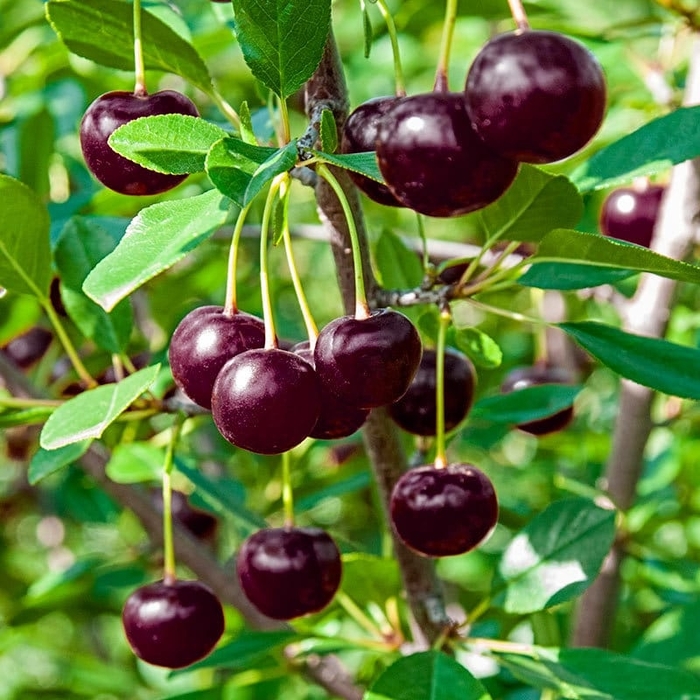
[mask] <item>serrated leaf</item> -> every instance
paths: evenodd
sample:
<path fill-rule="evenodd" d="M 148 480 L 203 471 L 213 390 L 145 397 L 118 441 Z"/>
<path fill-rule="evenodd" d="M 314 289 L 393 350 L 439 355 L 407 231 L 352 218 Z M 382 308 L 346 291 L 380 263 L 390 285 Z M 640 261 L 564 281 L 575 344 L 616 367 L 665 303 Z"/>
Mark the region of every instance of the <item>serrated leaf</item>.
<path fill-rule="evenodd" d="M 40 436 L 40 446 L 47 450 L 54 450 L 67 445 L 91 438 L 99 438 L 108 427 L 140 396 L 154 383 L 161 365 L 153 365 L 131 375 L 118 383 L 101 386 L 83 393 L 67 401 L 55 410 L 44 426 Z"/>
<path fill-rule="evenodd" d="M 581 386 L 558 384 L 545 384 L 525 388 L 510 392 L 482 398 L 475 404 L 471 412 L 471 418 L 497 423 L 516 425 L 547 417 L 570 407 L 581 390 Z"/>
<path fill-rule="evenodd" d="M 334 154 L 318 151 L 310 151 L 321 160 L 332 165 L 358 173 L 378 182 L 385 183 L 379 167 L 375 151 L 347 154 Z"/>
<path fill-rule="evenodd" d="M 562 262 L 533 262 L 524 273 L 517 279 L 520 285 L 542 289 L 571 290 L 590 288 L 605 284 L 613 284 L 628 278 L 637 273 L 629 270 L 624 270 L 593 265 Z"/>
<path fill-rule="evenodd" d="M 492 369 L 500 366 L 502 361 L 503 354 L 500 347 L 489 335 L 474 327 L 456 328 L 452 338 L 452 340 L 457 348 L 467 355 L 473 361 L 476 366 L 488 369 Z"/>
<path fill-rule="evenodd" d="M 106 467 L 106 473 L 109 478 L 118 483 L 137 483 L 160 480 L 162 477 L 165 454 L 163 449 L 147 443 L 139 442 L 119 443 L 114 449 Z"/>
<path fill-rule="evenodd" d="M 423 276 L 423 269 L 419 257 L 414 251 L 410 250 L 397 234 L 388 229 L 383 229 L 374 246 L 373 255 L 379 279 L 383 287 L 389 289 L 409 289 L 420 284 Z"/>
<path fill-rule="evenodd" d="M 91 339 L 101 348 L 111 353 L 118 353 L 124 350 L 129 341 L 133 325 L 133 316 L 130 303 L 124 299 L 108 313 L 85 294 L 82 288 L 84 281 L 96 265 L 114 250 L 122 236 L 125 226 L 121 220 L 106 220 L 95 217 L 74 217 L 66 223 L 60 234 L 55 247 L 55 263 L 61 279 L 61 295 L 67 312 L 85 337 Z"/>
<path fill-rule="evenodd" d="M 587 321 L 557 324 L 588 352 L 619 375 L 660 392 L 685 398 L 700 399 L 700 349 L 676 344 L 665 340 L 632 334 L 602 323 Z"/>
<path fill-rule="evenodd" d="M 245 61 L 256 78 L 281 98 L 289 97 L 309 79 L 320 62 L 330 27 L 331 0 L 233 0 L 236 21 L 235 30 Z"/>
<path fill-rule="evenodd" d="M 514 182 L 504 195 L 495 202 L 480 211 L 480 218 L 489 238 L 498 234 L 502 239 L 521 241 L 536 242 L 542 239 L 551 229 L 572 227 L 578 222 L 583 212 L 583 205 L 581 197 L 571 182 L 563 175 L 552 175 L 532 166 L 522 165 Z"/>
<path fill-rule="evenodd" d="M 550 505 L 513 538 L 501 557 L 494 588 L 503 589 L 494 599 L 494 603 L 501 606 L 509 613 L 522 614 L 535 612 L 578 596 L 589 586 L 598 574 L 615 536 L 615 510 L 600 508 L 586 498 L 572 498 L 558 501 Z"/>
<path fill-rule="evenodd" d="M 87 450 L 91 444 L 91 440 L 86 440 L 69 444 L 54 450 L 47 450 L 41 447 L 36 451 L 31 460 L 28 469 L 28 482 L 33 485 L 37 483 L 42 479 L 54 473 L 78 460 Z"/>
<path fill-rule="evenodd" d="M 188 115 L 174 114 L 166 114 L 139 118 L 126 123 L 115 130 L 109 138 L 109 145 L 121 155 L 149 169 L 168 174 L 187 174 L 204 171 L 206 157 L 212 145 L 227 135 L 223 129 L 200 118 Z"/>
<path fill-rule="evenodd" d="M 146 282 L 173 265 L 208 237 L 225 222 L 228 214 L 228 200 L 215 189 L 187 199 L 157 203 L 144 209 L 131 221 L 123 238 L 115 250 L 98 264 L 87 277 L 83 285 L 84 292 L 108 312 L 120 301 Z"/>
<path fill-rule="evenodd" d="M 396 661 L 378 677 L 364 696 L 364 700 L 490 700 L 491 696 L 476 678 L 464 667 L 452 658 L 441 652 L 429 651 L 407 656 Z"/>
<path fill-rule="evenodd" d="M 582 193 L 631 181 L 636 177 L 667 171 L 672 165 L 694 158 L 700 154 L 700 132 L 697 127 L 700 117 L 700 106 L 680 108 L 673 112 L 658 118 L 597 152 L 572 174 L 572 180 Z"/>
<path fill-rule="evenodd" d="M 333 113 L 329 109 L 324 109 L 321 114 L 320 129 L 321 142 L 324 152 L 333 153 L 338 149 L 338 136 L 337 127 Z"/>
<path fill-rule="evenodd" d="M 51 275 L 50 265 L 51 257 L 49 241 L 49 216 L 45 206 L 34 192 L 21 182 L 4 174 L 0 174 L 0 287 L 10 291 L 45 298 L 48 292 Z"/>
<path fill-rule="evenodd" d="M 134 62 L 133 11 L 130 3 L 125 3 L 118 0 L 50 0 L 46 5 L 47 18 L 59 37 L 70 51 L 102 65 L 122 70 L 133 71 Z M 195 49 L 184 39 L 166 24 L 145 9 L 142 13 L 143 56 L 146 68 L 176 73 L 208 94 L 212 92 L 212 82 L 206 65 Z"/>

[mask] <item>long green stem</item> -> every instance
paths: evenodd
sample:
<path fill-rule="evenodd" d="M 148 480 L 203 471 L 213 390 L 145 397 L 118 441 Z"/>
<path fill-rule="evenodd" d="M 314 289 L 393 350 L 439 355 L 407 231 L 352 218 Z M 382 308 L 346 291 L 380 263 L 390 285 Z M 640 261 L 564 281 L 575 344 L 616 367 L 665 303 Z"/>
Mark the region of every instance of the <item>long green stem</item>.
<path fill-rule="evenodd" d="M 498 307 L 471 298 L 467 301 L 474 306 L 488 312 L 520 322 L 525 322 L 537 325 L 550 325 L 541 319 L 532 317 L 530 316 Z"/>
<path fill-rule="evenodd" d="M 248 213 L 252 204 L 252 201 L 241 210 L 237 219 L 234 229 L 229 250 L 227 277 L 227 283 L 224 310 L 224 315 L 231 316 L 237 312 L 237 286 L 236 282 L 237 278 L 237 262 L 240 239 L 242 230 Z"/>
<path fill-rule="evenodd" d="M 141 0 L 133 0 L 133 22 L 134 44 L 134 67 L 135 81 L 134 94 L 138 96 L 143 96 L 147 94 L 145 79 L 145 67 L 143 55 L 142 32 L 142 23 Z"/>
<path fill-rule="evenodd" d="M 423 216 L 417 212 L 416 214 L 418 231 L 421 242 L 422 254 L 423 271 L 425 275 L 430 267 L 430 260 L 428 246 L 428 242 L 425 227 Z"/>
<path fill-rule="evenodd" d="M 539 325 L 535 327 L 535 362 L 539 362 L 546 363 L 548 355 L 547 325 Z M 544 306 L 544 296 L 545 292 L 541 289 L 531 288 L 530 292 L 532 301 L 533 311 L 542 318 Z"/>
<path fill-rule="evenodd" d="M 239 129 L 241 124 L 239 115 L 231 105 L 226 100 L 216 88 L 212 88 L 210 95 L 213 99 L 223 114 L 232 125 L 237 129 Z"/>
<path fill-rule="evenodd" d="M 290 127 L 288 107 L 286 99 L 280 98 L 279 102 L 280 106 L 280 111 L 281 127 L 282 131 L 281 136 L 282 143 L 279 145 L 282 146 L 288 144 L 291 138 L 291 132 Z"/>
<path fill-rule="evenodd" d="M 281 455 L 282 463 L 282 495 L 284 518 L 284 524 L 285 528 L 292 528 L 295 522 L 293 496 L 293 490 L 291 480 L 291 455 L 290 451 L 286 451 Z"/>
<path fill-rule="evenodd" d="M 445 92 L 449 89 L 448 84 L 448 70 L 457 12 L 457 0 L 447 0 L 439 57 L 434 86 L 435 91 Z"/>
<path fill-rule="evenodd" d="M 436 452 L 434 464 L 438 468 L 443 468 L 447 465 L 445 431 L 445 355 L 447 331 L 451 322 L 450 308 L 446 307 L 440 310 L 436 353 Z"/>
<path fill-rule="evenodd" d="M 282 181 L 288 177 L 287 173 L 283 173 L 274 179 L 269 189 L 265 204 L 261 226 L 260 241 L 260 282 L 265 330 L 265 349 L 272 349 L 277 347 L 277 341 L 269 281 L 268 262 L 268 243 L 270 222 L 275 200 Z"/>
<path fill-rule="evenodd" d="M 360 627 L 364 629 L 373 636 L 380 638 L 385 637 L 377 624 L 343 591 L 337 591 L 335 599 L 348 614 Z"/>
<path fill-rule="evenodd" d="M 176 580 L 172 509 L 172 485 L 171 480 L 174 452 L 184 420 L 184 416 L 178 416 L 173 426 L 170 440 L 167 447 L 163 469 L 162 486 L 163 516 L 164 575 L 163 580 L 167 583 L 172 583 Z"/>
<path fill-rule="evenodd" d="M 395 80 L 395 90 L 397 97 L 405 96 L 406 92 L 397 34 L 396 28 L 393 17 L 385 1 L 386 0 L 377 0 L 377 6 L 384 19 L 391 44 L 392 50 Z"/>
<path fill-rule="evenodd" d="M 523 5 L 522 0 L 508 0 L 510 11 L 515 22 L 518 31 L 525 31 L 530 29 L 530 25 L 525 11 Z"/>
<path fill-rule="evenodd" d="M 362 320 L 368 318 L 370 313 L 366 292 L 362 264 L 361 249 L 357 229 L 352 210 L 341 185 L 325 164 L 320 163 L 317 167 L 317 173 L 326 180 L 337 196 L 342 208 L 347 223 L 353 259 L 355 290 L 355 319 Z"/>
<path fill-rule="evenodd" d="M 3 408 L 20 409 L 41 407 L 52 408 L 62 405 L 64 402 L 60 400 L 21 398 L 19 398 L 12 396 L 0 396 L 0 407 Z"/>

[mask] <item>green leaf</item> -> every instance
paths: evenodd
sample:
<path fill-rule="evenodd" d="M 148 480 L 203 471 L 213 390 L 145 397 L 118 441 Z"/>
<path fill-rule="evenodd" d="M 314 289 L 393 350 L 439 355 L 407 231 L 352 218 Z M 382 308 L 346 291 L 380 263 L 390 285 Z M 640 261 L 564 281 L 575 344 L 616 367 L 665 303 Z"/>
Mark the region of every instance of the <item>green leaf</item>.
<path fill-rule="evenodd" d="M 118 483 L 135 483 L 157 481 L 162 478 L 165 453 L 163 449 L 145 442 L 135 442 L 131 443 L 120 443 L 114 449 L 109 461 L 106 466 L 106 473 L 109 478 Z"/>
<path fill-rule="evenodd" d="M 37 483 L 42 479 L 73 463 L 85 454 L 91 443 L 91 440 L 86 440 L 69 444 L 54 450 L 47 450 L 41 447 L 34 454 L 30 462 L 28 470 L 28 482 L 33 485 Z"/>
<path fill-rule="evenodd" d="M 550 416 L 571 406 L 582 388 L 580 385 L 544 384 L 483 398 L 476 403 L 471 412 L 471 418 L 505 424 L 517 424 L 524 423 Z"/>
<path fill-rule="evenodd" d="M 235 30 L 245 60 L 254 76 L 267 87 L 282 98 L 286 98 L 300 88 L 313 73 L 320 62 L 330 26 L 331 11 L 331 0 L 233 0 L 236 21 Z"/>
<path fill-rule="evenodd" d="M 441 652 L 429 651 L 407 656 L 396 661 L 378 677 L 364 696 L 364 700 L 490 700 L 491 696 L 476 678 L 464 667 L 452 658 Z"/>
<path fill-rule="evenodd" d="M 228 202 L 217 190 L 211 190 L 202 194 L 183 200 L 161 202 L 143 209 L 131 222 L 124 237 L 114 251 L 100 262 L 87 277 L 83 286 L 85 293 L 107 311 L 113 309 L 117 303 L 153 277 L 172 266 L 209 236 L 227 220 Z"/>
<path fill-rule="evenodd" d="M 44 423 L 55 409 L 53 407 L 41 406 L 21 409 L 8 409 L 0 411 L 0 428 L 6 428 L 23 425 L 31 425 Z"/>
<path fill-rule="evenodd" d="M 373 30 L 369 13 L 364 2 L 362 4 L 363 32 L 364 40 L 364 58 L 369 58 L 370 56 L 373 39 Z"/>
<path fill-rule="evenodd" d="M 240 120 L 240 132 L 242 140 L 247 143 L 253 145 L 257 145 L 257 141 L 253 125 L 253 121 L 248 103 L 245 101 L 241 103 L 238 111 Z"/>
<path fill-rule="evenodd" d="M 85 337 L 91 339 L 101 348 L 111 353 L 121 353 L 129 342 L 133 325 L 133 316 L 131 306 L 127 300 L 123 300 L 108 313 L 85 294 L 82 288 L 85 280 L 95 266 L 115 249 L 125 229 L 122 220 L 81 217 L 73 217 L 66 224 L 59 236 L 55 249 L 55 263 L 61 279 L 61 295 L 67 312 Z"/>
<path fill-rule="evenodd" d="M 281 149 L 257 146 L 252 145 L 236 138 L 226 137 L 214 144 L 209 152 L 206 162 L 207 173 L 217 189 L 242 207 L 250 203 L 275 176 L 293 168 L 297 160 L 296 142 L 291 142 Z"/>
<path fill-rule="evenodd" d="M 410 250 L 397 234 L 388 229 L 383 229 L 374 246 L 373 253 L 374 260 L 380 282 L 385 289 L 407 289 L 417 286 L 423 278 L 423 269 L 419 257 L 414 251 Z"/>
<path fill-rule="evenodd" d="M 532 613 L 571 599 L 581 594 L 596 577 L 615 537 L 615 510 L 600 508 L 586 498 L 572 498 L 558 501 L 550 505 L 513 538 L 501 557 L 494 587 L 502 590 L 494 599 L 494 603 L 503 607 L 506 612 L 517 614 Z"/>
<path fill-rule="evenodd" d="M 371 603 L 383 606 L 389 598 L 395 597 L 401 594 L 402 587 L 400 574 L 397 563 L 394 559 L 384 558 L 362 553 L 343 554 L 343 575 L 340 589 L 359 605 L 364 607 Z"/>
<path fill-rule="evenodd" d="M 337 127 L 334 116 L 331 110 L 325 109 L 321 113 L 320 132 L 322 146 L 324 151 L 333 154 L 338 147 L 338 136 Z"/>
<path fill-rule="evenodd" d="M 576 189 L 567 178 L 561 175 L 552 175 L 532 166 L 522 165 L 515 181 L 503 196 L 480 212 L 481 220 L 489 238 L 496 235 L 508 240 L 537 242 L 554 228 L 572 227 L 578 222 L 583 212 L 583 201 Z"/>
<path fill-rule="evenodd" d="M 476 366 L 488 369 L 498 368 L 501 365 L 503 354 L 499 345 L 488 335 L 482 331 L 474 327 L 456 328 L 453 337 L 453 341 L 456 347 L 468 356 L 473 361 Z"/>
<path fill-rule="evenodd" d="M 700 283 L 700 267 L 665 257 L 644 247 L 624 242 L 594 233 L 589 233 L 566 229 L 556 229 L 547 234 L 541 242 L 535 255 L 530 259 L 534 262 L 556 262 L 561 261 L 582 264 L 589 264 L 594 266 L 636 272 L 650 272 L 667 278 L 696 284 Z"/>
<path fill-rule="evenodd" d="M 518 280 L 519 285 L 543 289 L 570 290 L 590 288 L 605 284 L 613 284 L 628 278 L 636 273 L 632 271 L 593 265 L 561 262 L 533 262 L 525 272 Z"/>
<path fill-rule="evenodd" d="M 118 383 L 101 386 L 83 393 L 67 401 L 55 410 L 44 426 L 40 436 L 40 446 L 47 450 L 52 450 L 90 438 L 99 438 L 110 424 L 114 422 L 131 404 L 154 383 L 161 365 L 153 365 L 131 375 Z"/>
<path fill-rule="evenodd" d="M 227 135 L 223 129 L 200 118 L 182 114 L 170 114 L 144 117 L 130 121 L 116 129 L 109 138 L 109 145 L 120 154 L 149 169 L 168 174 L 186 174 L 205 171 L 206 156 L 212 145 Z"/>
<path fill-rule="evenodd" d="M 685 398 L 700 399 L 700 349 L 680 345 L 664 340 L 631 334 L 611 326 L 596 322 L 587 321 L 557 324 L 589 353 L 621 376 L 660 392 Z"/>
<path fill-rule="evenodd" d="M 133 71 L 134 62 L 133 15 L 131 4 L 113 0 L 50 0 L 45 7 L 49 21 L 60 38 L 70 51 L 102 65 L 122 70 Z M 166 24 L 144 9 L 142 13 L 143 54 L 146 68 L 161 70 L 177 74 L 205 92 L 211 94 L 212 82 L 206 65 L 200 56 L 190 44 Z"/>
<path fill-rule="evenodd" d="M 694 158 L 700 154 L 700 132 L 697 127 L 700 117 L 700 106 L 679 108 L 675 111 L 654 120 L 596 153 L 573 173 L 572 180 L 581 192 L 587 192 L 628 182 L 639 176 L 651 174 L 668 170 L 673 165 Z"/>
<path fill-rule="evenodd" d="M 318 151 L 310 151 L 321 160 L 332 165 L 361 174 L 380 183 L 385 183 L 379 167 L 375 151 L 349 154 L 334 154 Z"/>
<path fill-rule="evenodd" d="M 22 183 L 4 174 L 0 174 L 0 287 L 14 292 L 46 298 L 51 276 L 50 264 L 51 256 L 49 241 L 49 217 L 45 206 L 34 192 Z"/>

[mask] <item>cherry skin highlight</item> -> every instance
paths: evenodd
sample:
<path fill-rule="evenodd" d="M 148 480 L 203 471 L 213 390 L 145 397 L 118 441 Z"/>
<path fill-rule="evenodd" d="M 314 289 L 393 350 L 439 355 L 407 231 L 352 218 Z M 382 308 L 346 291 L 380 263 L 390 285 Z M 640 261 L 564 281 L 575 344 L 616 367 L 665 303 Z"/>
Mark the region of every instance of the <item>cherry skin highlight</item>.
<path fill-rule="evenodd" d="M 606 105 L 606 86 L 601 66 L 593 54 L 583 45 L 564 35 L 549 31 L 528 30 L 518 33 L 499 34 L 484 45 L 469 69 L 465 89 L 467 108 L 475 131 L 486 144 L 506 157 L 529 163 L 548 163 L 569 157 L 588 143 L 598 130 L 603 119 Z"/>
<path fill-rule="evenodd" d="M 391 520 L 395 531 L 407 546 L 425 556 L 439 557 L 457 555 L 472 550 L 484 540 L 496 525 L 498 514 L 498 503 L 493 485 L 488 477 L 473 465 L 456 462 L 443 468 L 427 465 L 412 469 L 402 475 L 393 488 L 390 503 Z"/>
<path fill-rule="evenodd" d="M 202 306 L 192 311 L 184 317 L 173 333 L 168 352 L 171 370 L 175 382 L 192 401 L 205 408 L 211 408 L 211 395 L 216 377 L 223 366 L 228 360 L 244 351 L 263 347 L 265 340 L 264 324 L 261 319 L 240 311 L 230 315 L 225 314 L 222 306 Z"/>
<path fill-rule="evenodd" d="M 85 112 L 80 125 L 80 143 L 87 167 L 102 184 L 119 193 L 130 195 L 154 195 L 171 189 L 183 181 L 187 176 L 160 173 L 143 167 L 116 153 L 108 143 L 109 136 L 119 127 L 137 118 L 165 114 L 179 114 L 198 116 L 198 110 L 189 98 L 175 91 L 165 90 L 144 96 L 124 91 L 116 91 L 105 93 L 94 100 Z"/>
<path fill-rule="evenodd" d="M 630 187 L 618 188 L 610 193 L 603 202 L 600 217 L 600 230 L 604 235 L 612 237 L 648 248 L 651 242 L 665 187 L 661 185 L 650 184 L 642 188 Z"/>
<path fill-rule="evenodd" d="M 272 618 L 285 620 L 320 611 L 329 604 L 339 587 L 341 576 L 341 562 L 339 550 L 331 537 L 321 529 L 292 527 L 288 528 L 271 528 L 258 531 L 245 540 L 237 556 L 237 574 L 244 593 L 260 612 Z"/>
<path fill-rule="evenodd" d="M 122 620 L 124 632 L 133 651 L 141 659 L 154 665 L 170 668 L 183 668 L 207 656 L 218 642 L 224 631 L 224 618 L 222 606 L 218 599 L 208 587 L 197 581 L 177 580 L 169 583 L 160 581 L 140 587 L 129 596 L 122 611 Z"/>

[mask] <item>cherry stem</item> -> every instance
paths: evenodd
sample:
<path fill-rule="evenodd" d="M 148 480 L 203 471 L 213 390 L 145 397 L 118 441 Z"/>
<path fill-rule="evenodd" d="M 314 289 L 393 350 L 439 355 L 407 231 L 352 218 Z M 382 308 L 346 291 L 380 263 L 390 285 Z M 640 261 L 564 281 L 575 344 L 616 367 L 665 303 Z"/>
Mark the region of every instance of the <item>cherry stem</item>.
<path fill-rule="evenodd" d="M 416 213 L 418 233 L 421 241 L 423 269 L 424 274 L 427 273 L 430 267 L 430 260 L 428 246 L 428 241 L 423 218 L 421 214 Z"/>
<path fill-rule="evenodd" d="M 393 17 L 385 1 L 386 0 L 376 0 L 377 6 L 385 22 L 390 40 L 391 44 L 393 59 L 395 79 L 395 92 L 397 96 L 402 97 L 406 95 L 405 85 L 396 28 Z"/>
<path fill-rule="evenodd" d="M 447 331 L 451 323 L 451 316 L 449 308 L 446 304 L 440 311 L 436 349 L 436 451 L 434 463 L 436 468 L 443 468 L 447 465 L 446 452 L 445 427 L 445 355 Z"/>
<path fill-rule="evenodd" d="M 371 314 L 367 300 L 365 285 L 362 267 L 362 256 L 357 229 L 353 213 L 344 191 L 336 178 L 325 164 L 319 163 L 317 167 L 317 173 L 326 180 L 337 196 L 341 205 L 347 223 L 352 252 L 355 288 L 355 319 L 360 320 L 368 319 Z"/>
<path fill-rule="evenodd" d="M 522 0 L 508 0 L 508 2 L 511 14 L 516 24 L 516 31 L 521 32 L 526 31 L 530 29 L 530 24 L 527 15 L 523 6 Z"/>
<path fill-rule="evenodd" d="M 384 635 L 378 624 L 371 618 L 356 604 L 352 598 L 340 589 L 335 595 L 335 599 L 350 617 L 362 628 L 374 637 L 384 638 Z"/>
<path fill-rule="evenodd" d="M 310 309 L 307 298 L 305 294 L 294 256 L 289 223 L 289 205 L 291 189 L 289 181 L 285 180 L 281 186 L 281 195 L 283 202 L 282 234 L 288 266 L 294 289 L 300 308 L 309 340 L 309 346 L 312 352 L 318 336 L 318 329 Z"/>
<path fill-rule="evenodd" d="M 236 110 L 232 107 L 215 87 L 211 90 L 210 95 L 226 118 L 235 128 L 240 129 L 241 123 L 240 118 Z"/>
<path fill-rule="evenodd" d="M 163 537 L 164 559 L 164 574 L 163 579 L 166 584 L 171 584 L 176 580 L 172 509 L 172 484 L 171 477 L 172 473 L 174 452 L 185 417 L 180 413 L 173 425 L 169 442 L 166 451 L 163 469 L 162 486 L 163 514 Z"/>
<path fill-rule="evenodd" d="M 282 181 L 288 177 L 286 173 L 282 173 L 273 180 L 268 192 L 263 213 L 260 236 L 260 283 L 265 331 L 265 349 L 273 349 L 278 347 L 277 343 L 268 273 L 268 242 L 270 221 L 275 199 L 277 195 Z"/>
<path fill-rule="evenodd" d="M 548 355 L 547 338 L 547 326 L 542 324 L 535 327 L 535 363 L 546 363 Z M 542 317 L 544 302 L 544 290 L 535 288 L 531 288 L 530 292 L 533 308 L 538 317 Z"/>
<path fill-rule="evenodd" d="M 449 88 L 448 85 L 448 70 L 457 13 L 457 0 L 447 0 L 439 57 L 434 86 L 434 91 L 439 92 L 447 92 Z"/>
<path fill-rule="evenodd" d="M 280 98 L 279 103 L 280 109 L 281 129 L 282 127 L 281 141 L 280 146 L 284 146 L 290 142 L 291 134 L 289 119 L 289 115 L 287 102 L 285 98 Z"/>
<path fill-rule="evenodd" d="M 281 455 L 282 463 L 282 495 L 284 518 L 284 528 L 290 528 L 294 527 L 295 521 L 293 495 L 293 490 L 291 480 L 291 455 L 290 451 L 286 451 Z"/>
<path fill-rule="evenodd" d="M 229 251 L 227 277 L 227 284 L 225 296 L 224 315 L 229 317 L 234 315 L 237 311 L 237 263 L 241 234 L 248 213 L 252 204 L 252 201 L 240 211 L 235 225 L 231 240 Z"/>
<path fill-rule="evenodd" d="M 134 65 L 135 81 L 134 94 L 137 96 L 143 96 L 147 95 L 145 79 L 145 68 L 143 55 L 142 32 L 142 23 L 141 0 L 133 0 L 133 22 L 134 44 Z"/>

